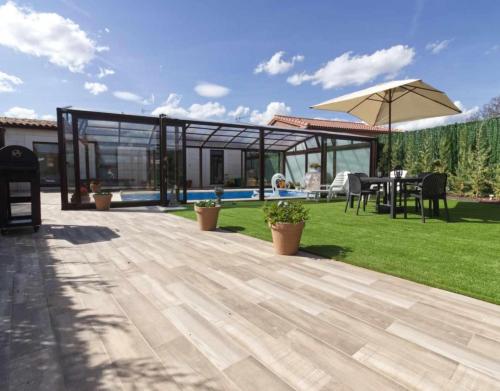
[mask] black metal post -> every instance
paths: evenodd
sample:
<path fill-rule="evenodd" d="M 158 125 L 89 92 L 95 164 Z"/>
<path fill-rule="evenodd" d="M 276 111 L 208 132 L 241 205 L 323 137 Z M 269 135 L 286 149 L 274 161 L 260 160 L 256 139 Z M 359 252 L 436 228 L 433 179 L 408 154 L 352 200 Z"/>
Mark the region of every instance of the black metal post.
<path fill-rule="evenodd" d="M 326 183 L 327 169 L 326 164 L 327 166 L 327 161 L 326 157 L 327 153 L 327 146 L 326 139 L 323 135 L 321 138 L 321 153 L 320 157 L 321 165 L 321 183 L 324 184 Z"/>
<path fill-rule="evenodd" d="M 57 111 L 58 138 L 59 166 L 60 181 L 61 191 L 61 204 L 62 210 L 68 210 L 68 192 L 67 177 L 66 154 L 66 145 L 64 131 L 63 114 L 62 109 L 58 108 Z"/>
<path fill-rule="evenodd" d="M 282 151 L 284 152 L 280 152 L 280 171 L 286 178 L 286 152 Z"/>
<path fill-rule="evenodd" d="M 199 150 L 199 188 L 203 188 L 203 148 L 200 147 Z"/>
<path fill-rule="evenodd" d="M 74 158 L 74 167 L 75 195 L 75 203 L 77 207 L 81 206 L 80 178 L 80 170 L 79 147 L 78 116 L 72 115 L 73 150 Z"/>
<path fill-rule="evenodd" d="M 85 161 L 86 179 L 88 187 L 90 187 L 90 181 L 91 183 L 90 174 L 90 167 L 89 152 L 89 148 L 87 143 L 84 145 L 85 149 Z"/>
<path fill-rule="evenodd" d="M 259 199 L 260 201 L 264 201 L 264 194 L 265 166 L 265 156 L 264 131 L 263 129 L 259 129 Z"/>
<path fill-rule="evenodd" d="M 183 198 L 182 203 L 185 204 L 187 203 L 187 157 L 186 136 L 186 128 L 184 124 L 182 127 L 182 131 L 181 135 L 182 139 L 182 178 Z"/>
<path fill-rule="evenodd" d="M 160 123 L 160 170 L 160 205 L 164 206 L 168 206 L 167 189 L 167 159 L 166 150 L 167 146 L 166 127 L 163 114 L 159 116 Z"/>

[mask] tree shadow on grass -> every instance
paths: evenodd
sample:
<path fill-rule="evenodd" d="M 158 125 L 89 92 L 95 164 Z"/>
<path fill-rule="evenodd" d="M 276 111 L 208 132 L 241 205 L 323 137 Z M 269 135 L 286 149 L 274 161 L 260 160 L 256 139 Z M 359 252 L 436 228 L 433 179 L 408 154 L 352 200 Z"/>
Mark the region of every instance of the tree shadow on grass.
<path fill-rule="evenodd" d="M 500 205 L 492 204 L 483 204 L 476 202 L 464 202 L 460 201 L 453 207 L 449 207 L 449 222 L 446 218 L 446 213 L 442 200 L 439 206 L 439 215 L 432 215 L 426 203 L 425 212 L 426 221 L 439 220 L 451 223 L 471 223 L 492 224 L 496 224 L 500 223 Z M 421 216 L 420 212 L 416 212 L 413 205 L 408 208 L 408 220 L 414 220 L 416 219 L 421 220 Z"/>
<path fill-rule="evenodd" d="M 500 205 L 492 204 L 483 204 L 475 202 L 458 202 L 454 208 L 450 208 L 450 222 L 479 223 L 496 224 L 500 223 Z M 445 209 L 441 208 L 442 212 L 440 218 L 443 218 Z"/>
<path fill-rule="evenodd" d="M 327 258 L 344 259 L 348 253 L 352 252 L 351 248 L 338 246 L 336 245 L 326 244 L 324 245 L 318 245 L 300 246 L 300 250 L 308 253 L 317 255 L 322 256 Z"/>

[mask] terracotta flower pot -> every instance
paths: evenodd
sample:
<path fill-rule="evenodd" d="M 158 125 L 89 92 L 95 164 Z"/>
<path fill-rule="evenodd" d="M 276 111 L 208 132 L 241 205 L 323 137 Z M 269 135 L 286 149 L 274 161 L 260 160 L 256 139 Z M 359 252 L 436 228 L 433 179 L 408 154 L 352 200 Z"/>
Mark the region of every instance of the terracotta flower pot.
<path fill-rule="evenodd" d="M 93 196 L 97 210 L 103 211 L 111 209 L 110 208 L 111 201 L 112 197 L 112 194 L 94 194 Z"/>
<path fill-rule="evenodd" d="M 294 224 L 290 223 L 278 223 L 270 226 L 272 234 L 273 242 L 274 247 L 277 254 L 284 255 L 293 255 L 297 253 L 299 248 L 302 233 L 305 226 L 305 221 L 304 222 Z"/>
<path fill-rule="evenodd" d="M 210 207 L 201 207 L 195 206 L 195 210 L 197 218 L 198 223 L 201 230 L 206 231 L 211 231 L 216 229 L 218 218 L 219 212 L 221 208 L 220 206 Z"/>

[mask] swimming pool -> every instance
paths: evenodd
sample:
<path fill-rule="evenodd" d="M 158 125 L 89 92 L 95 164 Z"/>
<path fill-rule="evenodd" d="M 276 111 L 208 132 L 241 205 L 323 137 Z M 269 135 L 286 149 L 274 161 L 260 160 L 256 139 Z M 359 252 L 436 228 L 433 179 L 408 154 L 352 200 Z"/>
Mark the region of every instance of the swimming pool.
<path fill-rule="evenodd" d="M 258 190 L 252 189 L 229 189 L 224 191 L 221 199 L 226 200 L 258 200 Z M 121 194 L 122 201 L 159 201 L 160 196 L 159 193 L 127 193 L 129 192 Z M 213 190 L 188 190 L 187 197 L 187 202 L 192 202 L 209 199 L 215 199 L 217 198 Z M 306 193 L 293 190 L 279 190 L 279 198 L 306 198 Z M 272 190 L 265 190 L 265 198 L 278 198 L 273 196 Z M 182 200 L 182 194 L 180 194 L 181 198 Z"/>

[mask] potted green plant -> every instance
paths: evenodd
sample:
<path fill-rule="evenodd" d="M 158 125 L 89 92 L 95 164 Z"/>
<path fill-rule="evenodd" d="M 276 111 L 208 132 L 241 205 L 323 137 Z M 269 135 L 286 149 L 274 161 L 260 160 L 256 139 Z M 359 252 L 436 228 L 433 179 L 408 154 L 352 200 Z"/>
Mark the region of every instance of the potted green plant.
<path fill-rule="evenodd" d="M 206 231 L 211 231 L 216 229 L 219 213 L 221 206 L 213 200 L 205 200 L 196 202 L 194 208 L 199 226 L 201 230 Z"/>
<path fill-rule="evenodd" d="M 98 180 L 92 180 L 90 183 L 90 188 L 93 193 L 99 193 L 101 190 L 101 182 Z"/>
<path fill-rule="evenodd" d="M 282 255 L 293 255 L 297 253 L 299 248 L 301 238 L 305 223 L 309 218 L 309 210 L 305 208 L 301 202 L 280 201 L 276 203 L 266 203 L 263 210 L 265 215 L 265 219 L 271 230 L 275 252 Z"/>
<path fill-rule="evenodd" d="M 100 191 L 93 194 L 94 202 L 95 200 L 96 209 L 102 211 L 109 210 L 112 198 L 112 193 L 103 191 Z"/>

